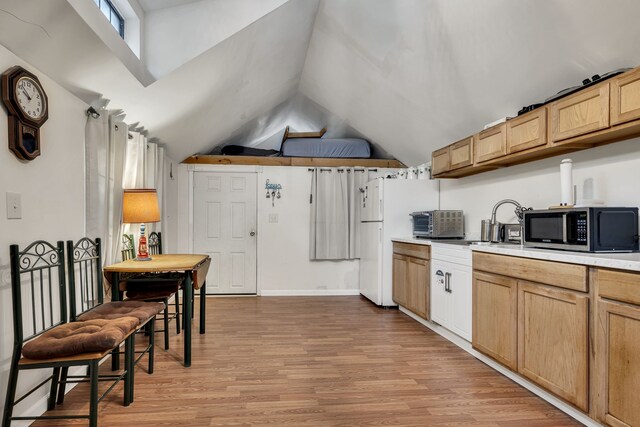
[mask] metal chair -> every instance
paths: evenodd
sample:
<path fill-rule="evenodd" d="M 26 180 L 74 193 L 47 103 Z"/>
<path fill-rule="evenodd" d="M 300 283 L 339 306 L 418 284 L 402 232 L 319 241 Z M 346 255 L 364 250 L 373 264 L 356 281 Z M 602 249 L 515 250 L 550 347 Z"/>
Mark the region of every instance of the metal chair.
<path fill-rule="evenodd" d="M 125 285 L 127 292 L 127 299 L 133 300 L 154 302 L 156 301 L 163 302 L 165 306 L 163 313 L 163 329 L 157 329 L 156 332 L 164 332 L 164 345 L 166 351 L 170 348 L 169 339 L 169 325 L 170 321 L 175 319 L 176 323 L 176 333 L 179 334 L 181 330 L 180 319 L 180 306 L 178 289 L 183 277 L 169 274 L 138 274 L 127 279 Z M 153 232 L 149 234 L 147 247 L 150 255 L 155 255 L 162 254 L 162 241 L 160 232 Z M 134 258 L 135 254 L 133 235 L 129 234 L 124 234 L 122 244 L 122 258 L 125 260 Z M 169 299 L 174 295 L 175 312 L 169 312 Z"/>
<path fill-rule="evenodd" d="M 113 388 L 120 380 L 125 379 L 124 405 L 128 406 L 132 399 L 132 359 L 133 345 L 132 332 L 125 340 L 125 369 L 122 373 L 113 375 L 98 375 L 98 367 L 100 360 L 109 355 L 110 350 L 100 353 L 87 353 L 70 356 L 44 359 L 27 359 L 22 356 L 23 346 L 28 343 L 32 344 L 42 335 L 50 331 L 62 330 L 67 325 L 67 310 L 64 245 L 62 241 L 57 242 L 56 247 L 45 241 L 36 241 L 20 251 L 18 245 L 10 245 L 11 280 L 14 332 L 14 343 L 2 423 L 2 427 L 10 427 L 12 420 L 55 419 L 70 419 L 87 418 L 91 427 L 97 426 L 98 404 Z M 87 366 L 89 378 L 73 376 L 64 378 L 64 382 L 90 382 L 89 415 L 12 416 L 14 407 L 39 388 L 51 382 L 48 403 L 48 410 L 54 409 L 61 371 L 74 366 Z M 19 371 L 36 369 L 52 369 L 52 375 L 37 385 L 16 400 L 16 394 Z M 100 398 L 98 395 L 98 381 L 113 381 L 114 383 Z M 30 317 L 23 319 L 25 315 Z"/>
<path fill-rule="evenodd" d="M 122 239 L 122 251 L 121 249 L 122 260 L 124 261 L 135 258 L 136 254 L 135 253 L 135 246 L 133 234 L 123 234 Z"/>
<path fill-rule="evenodd" d="M 135 351 L 135 333 L 131 336 L 132 349 L 130 355 L 125 351 L 125 364 L 128 356 L 134 368 L 146 353 L 148 356 L 147 372 L 152 375 L 154 368 L 154 321 L 155 315 L 159 310 L 153 305 L 147 305 L 141 304 L 134 307 L 125 307 L 122 302 L 104 302 L 104 292 L 101 247 L 101 241 L 98 237 L 94 241 L 88 238 L 83 238 L 74 245 L 73 241 L 67 241 L 67 266 L 69 286 L 70 308 L 70 320 L 74 322 L 90 316 L 99 309 L 112 307 L 119 311 L 109 318 L 114 318 L 131 316 L 138 317 L 139 321 L 136 331 L 147 328 L 151 331 L 148 345 L 140 351 Z M 112 365 L 114 371 L 119 365 L 120 350 L 118 346 L 111 352 L 113 360 Z M 65 382 L 61 382 L 58 394 L 58 404 L 64 403 Z M 132 367 L 131 371 L 130 400 L 133 401 L 133 392 L 134 384 Z M 62 369 L 62 379 L 67 377 L 68 369 Z M 139 354 L 139 358 L 135 359 L 135 354 Z"/>

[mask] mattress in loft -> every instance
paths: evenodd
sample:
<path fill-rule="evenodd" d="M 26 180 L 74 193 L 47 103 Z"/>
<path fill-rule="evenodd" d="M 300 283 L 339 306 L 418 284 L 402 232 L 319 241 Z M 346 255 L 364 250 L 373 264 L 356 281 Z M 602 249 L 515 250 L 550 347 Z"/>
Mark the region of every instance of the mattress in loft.
<path fill-rule="evenodd" d="M 290 138 L 283 143 L 282 150 L 282 156 L 289 157 L 305 157 L 328 158 L 369 158 L 371 155 L 370 145 L 366 140 L 355 138 Z"/>

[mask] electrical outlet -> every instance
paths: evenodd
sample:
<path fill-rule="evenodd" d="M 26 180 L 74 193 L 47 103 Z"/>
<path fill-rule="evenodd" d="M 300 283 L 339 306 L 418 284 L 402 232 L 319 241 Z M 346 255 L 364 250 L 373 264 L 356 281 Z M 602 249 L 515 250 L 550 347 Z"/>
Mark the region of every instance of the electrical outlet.
<path fill-rule="evenodd" d="M 7 192 L 6 197 L 7 219 L 22 219 L 21 206 L 21 194 L 17 193 L 11 193 Z"/>
<path fill-rule="evenodd" d="M 269 214 L 269 223 L 277 223 L 279 222 L 279 218 L 277 213 L 275 214 Z"/>

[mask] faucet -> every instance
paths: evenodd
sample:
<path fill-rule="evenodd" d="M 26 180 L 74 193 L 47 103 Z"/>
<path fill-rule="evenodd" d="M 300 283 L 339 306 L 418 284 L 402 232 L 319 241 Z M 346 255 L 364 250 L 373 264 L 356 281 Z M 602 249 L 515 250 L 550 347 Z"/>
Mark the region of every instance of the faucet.
<path fill-rule="evenodd" d="M 531 208 L 526 208 L 516 201 L 512 199 L 504 199 L 495 204 L 493 208 L 490 222 L 489 227 L 490 228 L 489 235 L 489 240 L 492 242 L 498 242 L 502 239 L 501 232 L 501 225 L 496 220 L 496 216 L 497 210 L 501 205 L 506 204 L 511 204 L 516 207 L 514 212 L 518 218 L 518 220 L 522 231 L 523 222 L 523 212 L 527 210 L 531 210 Z M 522 239 L 521 242 L 522 245 Z"/>
<path fill-rule="evenodd" d="M 495 204 L 492 211 L 491 219 L 490 223 L 492 225 L 496 224 L 496 216 L 497 210 L 501 205 L 506 204 L 512 204 L 516 207 L 515 212 L 518 218 L 519 223 L 522 224 L 523 219 L 522 212 L 526 209 L 521 206 L 518 202 L 512 199 L 503 199 Z"/>

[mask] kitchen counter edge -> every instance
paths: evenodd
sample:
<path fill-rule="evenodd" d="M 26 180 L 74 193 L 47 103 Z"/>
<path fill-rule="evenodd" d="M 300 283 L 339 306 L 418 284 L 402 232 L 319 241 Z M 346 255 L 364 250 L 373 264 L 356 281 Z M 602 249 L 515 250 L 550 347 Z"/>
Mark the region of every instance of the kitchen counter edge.
<path fill-rule="evenodd" d="M 482 246 L 470 245 L 469 248 L 473 251 L 501 255 L 576 264 L 605 268 L 640 272 L 640 253 L 585 253 L 554 250 L 549 249 L 521 248 L 518 244 L 513 247 L 497 246 Z M 430 246 L 434 243 L 439 244 L 440 242 L 423 239 L 419 239 L 408 237 L 391 238 L 392 242 L 406 243 Z"/>

